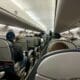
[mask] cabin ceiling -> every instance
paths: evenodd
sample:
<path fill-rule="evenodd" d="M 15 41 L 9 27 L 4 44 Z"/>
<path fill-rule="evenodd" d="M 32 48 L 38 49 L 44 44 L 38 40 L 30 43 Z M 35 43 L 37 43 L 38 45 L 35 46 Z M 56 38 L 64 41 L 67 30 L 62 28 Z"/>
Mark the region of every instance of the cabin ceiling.
<path fill-rule="evenodd" d="M 36 31 L 42 32 L 44 31 L 38 28 L 33 26 L 33 25 L 26 23 L 26 21 L 23 21 L 25 20 L 21 18 L 12 14 L 7 11 L 3 10 L 5 9 L 0 8 L 0 24 L 5 24 L 3 25 L 9 26 L 20 27 L 26 29 L 26 28 L 31 30 Z M 1 28 L 1 27 L 0 26 L 0 28 Z"/>
<path fill-rule="evenodd" d="M 25 9 L 24 9 L 27 14 L 27 15 L 31 17 L 34 22 L 35 20 L 36 24 L 38 24 L 42 26 L 40 27 L 46 31 L 52 30 L 54 25 L 54 20 L 53 22 L 54 18 L 55 4 L 55 0 L 17 0 L 20 4 L 24 6 Z"/>
<path fill-rule="evenodd" d="M 57 0 L 57 7 L 55 21 L 55 32 L 60 32 L 67 31 L 68 30 L 76 27 L 80 27 L 80 0 Z"/>
<path fill-rule="evenodd" d="M 54 20 L 55 6 L 55 0 L 0 0 L 0 7 L 1 7 L 18 16 L 25 20 L 27 22 L 28 22 L 36 27 L 45 31 L 53 30 L 54 24 Z"/>
<path fill-rule="evenodd" d="M 47 31 L 50 30 L 52 30 L 54 25 L 54 18 L 55 4 L 55 0 L 35 0 L 34 5 L 32 0 L 25 0 L 27 4 L 27 1 L 29 5 L 32 4 L 31 8 L 32 6 L 32 9 L 31 9 L 36 16 L 37 16 L 39 21 L 46 27 Z"/>

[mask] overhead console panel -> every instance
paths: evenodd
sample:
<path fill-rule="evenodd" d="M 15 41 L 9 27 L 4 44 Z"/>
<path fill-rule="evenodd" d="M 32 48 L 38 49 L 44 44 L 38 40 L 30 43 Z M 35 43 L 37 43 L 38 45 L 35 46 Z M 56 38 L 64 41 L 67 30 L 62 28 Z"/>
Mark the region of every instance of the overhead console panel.
<path fill-rule="evenodd" d="M 57 32 L 61 32 L 66 31 L 70 29 L 74 28 L 78 26 L 79 28 L 80 24 L 80 0 L 57 0 L 57 6 L 56 10 L 55 23 L 55 31 Z"/>

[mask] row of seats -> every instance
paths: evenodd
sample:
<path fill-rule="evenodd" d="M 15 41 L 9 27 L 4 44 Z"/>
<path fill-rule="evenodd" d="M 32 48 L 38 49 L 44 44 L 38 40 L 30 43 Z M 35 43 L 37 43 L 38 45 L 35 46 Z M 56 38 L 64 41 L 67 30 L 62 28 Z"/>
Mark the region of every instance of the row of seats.
<path fill-rule="evenodd" d="M 40 39 L 39 37 L 31 37 L 27 36 L 29 37 L 24 37 L 19 39 L 16 43 L 20 46 L 22 47 L 23 51 L 24 51 L 26 56 L 27 56 L 30 63 L 30 71 L 31 69 L 34 65 L 37 59 L 39 59 L 40 55 L 40 50 L 41 52 L 40 48 L 41 50 Z"/>
<path fill-rule="evenodd" d="M 38 64 L 38 66 L 36 70 L 37 70 L 35 77 L 35 80 L 80 80 L 80 49 L 78 48 L 77 47 L 74 43 L 64 40 L 51 40 L 49 44 L 47 49 L 47 53 L 43 56 L 41 58 L 38 62 L 37 66 Z M 63 44 L 67 46 L 68 47 L 64 47 Z M 58 44 L 60 45 L 57 45 Z"/>
<path fill-rule="evenodd" d="M 19 38 L 16 42 L 19 46 L 21 46 L 24 51 L 25 51 L 31 48 L 38 47 L 40 44 L 40 38 L 38 37 L 31 37 L 27 36 L 29 37 L 23 37 Z"/>
<path fill-rule="evenodd" d="M 24 37 L 19 39 L 16 43 L 18 45 L 22 48 L 23 51 L 25 52 L 25 55 L 30 58 L 30 61 L 35 60 L 35 59 L 32 58 L 39 58 L 39 55 L 40 55 L 40 49 L 41 49 L 41 46 L 40 46 L 40 38 L 39 37 L 29 37 L 29 36 L 28 37 Z M 33 63 L 35 63 L 33 62 Z M 36 56 L 36 57 L 35 57 Z M 32 59 L 32 60 L 31 60 Z"/>
<path fill-rule="evenodd" d="M 6 72 L 10 71 L 14 71 L 12 70 L 13 66 L 16 72 L 17 74 L 18 72 L 18 76 L 23 77 L 25 75 L 25 71 L 24 73 L 25 69 L 24 71 L 25 67 L 21 68 L 20 63 L 18 62 L 15 64 L 14 60 L 12 58 L 12 47 L 11 43 L 4 39 L 0 39 L 0 54 L 1 52 L 0 57 L 0 76 L 1 74 L 0 78 L 2 78 L 6 73 Z M 28 56 L 29 58 L 33 52 L 33 49 L 31 53 L 30 50 Z M 38 49 L 34 50 L 37 51 L 37 50 Z M 24 45 L 24 47 L 25 47 L 25 46 Z"/>
<path fill-rule="evenodd" d="M 1 62 L 0 67 L 0 72 L 1 76 L 0 79 L 7 73 L 5 72 L 10 70 L 10 72 L 13 67 L 15 71 L 16 71 L 17 75 L 21 77 L 21 80 L 25 80 L 23 78 L 26 76 L 25 71 L 25 67 L 21 67 L 20 62 L 16 62 L 16 64 L 12 58 L 12 44 L 6 40 L 4 39 L 0 39 L 0 53 L 1 51 L 0 58 L 0 64 Z M 30 62 L 30 66 L 32 67 L 35 63 L 36 60 L 40 58 L 40 53 L 41 49 L 40 42 L 39 43 L 40 38 L 35 37 L 34 42 L 32 37 L 28 38 L 20 38 L 16 43 L 17 45 L 21 47 L 23 51 L 23 55 L 26 56 L 27 56 L 27 58 Z M 28 42 L 29 40 L 30 42 L 31 43 Z M 35 44 L 35 46 L 32 45 Z M 17 80 L 16 78 L 15 80 Z"/>
<path fill-rule="evenodd" d="M 25 36 L 19 36 L 21 35 L 15 36 L 15 35 L 13 31 L 9 31 L 6 35 L 6 40 L 4 39 L 0 39 L 0 52 L 1 50 L 0 59 L 0 68 L 1 78 L 3 77 L 3 79 L 6 78 L 6 80 L 11 80 L 12 77 L 13 79 L 14 80 L 24 80 L 24 79 L 28 74 L 28 73 L 30 70 L 34 65 L 36 61 L 40 58 L 41 52 L 44 47 L 46 40 L 46 35 L 44 40 L 42 37 L 42 33 L 41 35 L 27 36 L 23 37 Z M 2 76 L 3 74 L 4 76 Z"/>

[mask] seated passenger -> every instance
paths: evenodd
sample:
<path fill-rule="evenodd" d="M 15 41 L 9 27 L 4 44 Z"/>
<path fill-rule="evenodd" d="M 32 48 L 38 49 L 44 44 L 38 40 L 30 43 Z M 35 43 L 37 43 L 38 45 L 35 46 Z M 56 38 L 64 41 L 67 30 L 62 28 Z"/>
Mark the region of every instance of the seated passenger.
<path fill-rule="evenodd" d="M 48 47 L 48 52 L 55 51 L 55 50 L 68 49 L 68 46 L 66 44 L 59 42 L 58 42 L 54 44 L 51 44 L 49 48 Z"/>
<path fill-rule="evenodd" d="M 28 61 L 27 57 L 23 55 L 23 51 L 21 47 L 20 46 L 16 44 L 16 39 L 15 35 L 13 31 L 9 31 L 6 35 L 6 39 L 12 43 L 12 49 L 13 49 L 12 53 L 12 57 L 15 62 L 16 64 L 16 62 L 20 62 L 22 66 L 26 67 L 26 72 L 28 72 L 30 66 L 30 62 Z"/>
<path fill-rule="evenodd" d="M 27 58 L 28 54 L 27 53 L 23 56 L 23 60 L 20 62 L 22 66 L 26 66 L 26 72 L 28 72 L 30 67 L 30 60 Z M 19 44 L 18 40 L 19 42 L 20 38 L 18 35 L 15 40 L 15 45 L 18 45 L 16 47 L 20 48 L 21 52 L 22 53 L 23 53 L 22 48 L 23 47 Z M 17 50 L 18 50 L 18 49 L 17 48 Z"/>
<path fill-rule="evenodd" d="M 19 61 L 23 60 L 23 53 L 22 55 L 23 52 L 20 46 L 18 46 L 15 42 L 16 40 L 15 35 L 13 31 L 9 31 L 6 35 L 6 39 L 12 43 L 13 52 L 12 50 L 13 54 L 12 57 L 15 62 L 15 63 Z"/>
<path fill-rule="evenodd" d="M 6 69 L 5 68 L 5 72 L 6 72 L 4 77 L 3 78 L 3 79 L 8 80 L 13 80 L 11 79 L 16 80 L 20 80 L 20 78 L 16 73 L 14 69 L 14 66 L 10 67 L 12 68 Z M 7 33 L 7 36 L 6 35 L 7 39 L 11 37 L 11 36 L 8 36 L 10 34 L 12 35 L 12 37 L 10 40 L 11 42 L 12 40 L 13 39 L 15 35 L 10 31 L 9 30 L 10 33 Z"/>

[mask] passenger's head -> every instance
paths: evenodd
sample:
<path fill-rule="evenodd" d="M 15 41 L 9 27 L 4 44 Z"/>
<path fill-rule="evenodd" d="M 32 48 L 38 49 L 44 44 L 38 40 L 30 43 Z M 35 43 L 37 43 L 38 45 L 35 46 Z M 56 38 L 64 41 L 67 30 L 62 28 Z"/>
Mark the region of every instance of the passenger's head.
<path fill-rule="evenodd" d="M 53 37 L 57 39 L 61 38 L 61 35 L 58 33 L 54 33 L 54 36 Z"/>
<path fill-rule="evenodd" d="M 48 48 L 48 52 L 55 51 L 55 50 L 68 49 L 68 46 L 65 44 L 61 42 L 58 42 L 54 44 L 50 44 L 52 45 Z"/>
<path fill-rule="evenodd" d="M 49 35 L 52 36 L 53 32 L 52 34 L 52 31 L 49 31 Z"/>
<path fill-rule="evenodd" d="M 6 34 L 6 39 L 11 42 L 13 42 L 15 39 L 15 35 L 13 31 L 11 30 L 7 32 L 9 33 Z"/>

